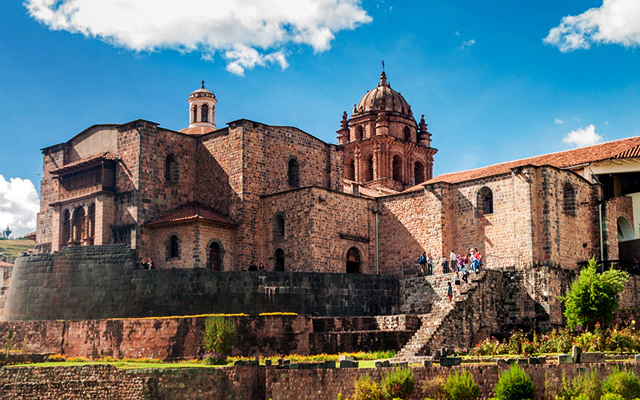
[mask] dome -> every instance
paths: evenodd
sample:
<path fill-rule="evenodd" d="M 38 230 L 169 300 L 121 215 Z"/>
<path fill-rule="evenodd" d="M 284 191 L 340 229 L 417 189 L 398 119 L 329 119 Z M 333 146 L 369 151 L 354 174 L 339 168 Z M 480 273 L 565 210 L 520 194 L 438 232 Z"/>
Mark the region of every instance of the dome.
<path fill-rule="evenodd" d="M 409 105 L 402 95 L 391 88 L 387 80 L 384 70 L 381 75 L 379 84 L 375 89 L 368 92 L 364 96 L 354 108 L 353 115 L 363 114 L 370 112 L 377 112 L 381 110 L 389 112 L 395 112 L 406 118 L 413 118 L 411 107 Z"/>
<path fill-rule="evenodd" d="M 202 81 L 202 86 L 201 88 L 196 90 L 190 94 L 189 98 L 190 100 L 194 99 L 203 98 L 210 98 L 215 99 L 215 95 L 209 90 L 204 87 L 204 81 Z"/>

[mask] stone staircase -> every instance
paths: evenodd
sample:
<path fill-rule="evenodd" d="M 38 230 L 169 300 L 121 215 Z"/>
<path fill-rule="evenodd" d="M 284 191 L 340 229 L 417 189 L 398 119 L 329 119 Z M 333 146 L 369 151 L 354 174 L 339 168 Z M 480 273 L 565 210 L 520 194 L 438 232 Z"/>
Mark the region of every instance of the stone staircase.
<path fill-rule="evenodd" d="M 487 272 L 483 270 L 478 275 L 470 274 L 468 284 L 461 283 L 458 291 L 454 284 L 454 296 L 452 302 L 449 302 L 446 293 L 446 285 L 443 291 L 441 286 L 436 289 L 441 295 L 440 300 L 433 303 L 430 313 L 418 315 L 422 323 L 420 327 L 413 336 L 396 355 L 393 361 L 414 363 L 419 362 L 430 357 L 434 349 L 432 349 L 434 343 L 439 336 L 446 334 L 447 327 L 445 323 L 449 316 L 455 313 L 456 308 L 460 308 L 469 298 L 475 291 L 481 282 L 486 279 Z M 445 281 L 453 281 L 455 273 L 445 274 Z"/>

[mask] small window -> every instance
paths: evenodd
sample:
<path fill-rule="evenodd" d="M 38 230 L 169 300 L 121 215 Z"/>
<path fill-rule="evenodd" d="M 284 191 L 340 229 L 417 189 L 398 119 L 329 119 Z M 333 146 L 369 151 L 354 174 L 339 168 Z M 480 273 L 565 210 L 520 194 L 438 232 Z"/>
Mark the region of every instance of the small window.
<path fill-rule="evenodd" d="M 572 185 L 568 182 L 563 185 L 563 212 L 567 215 L 572 216 L 576 216 L 576 208 L 575 191 Z"/>
<path fill-rule="evenodd" d="M 394 155 L 392 161 L 392 166 L 393 180 L 400 182 L 402 182 L 402 160 L 400 156 L 396 155 Z"/>
<path fill-rule="evenodd" d="M 288 163 L 288 182 L 289 186 L 294 188 L 299 186 L 299 166 L 298 162 L 296 158 L 291 158 Z"/>
<path fill-rule="evenodd" d="M 201 122 L 208 122 L 208 119 L 209 109 L 207 104 L 203 104 L 201 108 Z"/>
<path fill-rule="evenodd" d="M 366 182 L 371 181 L 374 179 L 373 162 L 373 157 L 370 153 L 363 158 L 362 165 L 362 181 Z"/>
<path fill-rule="evenodd" d="M 361 258 L 360 253 L 357 248 L 353 247 L 347 251 L 346 262 L 346 273 L 361 273 Z"/>
<path fill-rule="evenodd" d="M 273 235 L 274 239 L 278 240 L 279 239 L 283 239 L 285 234 L 285 219 L 283 215 L 281 214 L 276 214 L 273 219 L 273 223 L 272 227 L 273 231 Z"/>
<path fill-rule="evenodd" d="M 411 131 L 409 127 L 404 127 L 403 134 L 405 142 L 406 141 L 411 141 Z"/>
<path fill-rule="evenodd" d="M 414 184 L 419 184 L 425 181 L 425 168 L 424 164 L 420 161 L 416 161 L 414 165 Z"/>
<path fill-rule="evenodd" d="M 274 271 L 282 272 L 285 271 L 285 255 L 283 250 L 282 249 L 278 249 L 275 251 L 274 258 L 275 263 L 274 267 Z"/>
<path fill-rule="evenodd" d="M 170 154 L 171 155 L 167 155 L 165 163 L 165 180 L 168 182 L 175 180 L 175 175 L 176 175 L 175 171 L 177 164 L 176 159 L 174 155 Z"/>
<path fill-rule="evenodd" d="M 218 242 L 215 241 L 210 244 L 209 253 L 210 269 L 214 271 L 222 271 L 223 259 L 223 254 L 221 246 Z"/>
<path fill-rule="evenodd" d="M 344 178 L 352 181 L 355 181 L 355 166 L 354 159 L 349 159 L 345 162 L 344 169 Z"/>
<path fill-rule="evenodd" d="M 179 256 L 179 241 L 177 236 L 173 234 L 170 238 L 169 245 L 169 258 L 178 258 Z"/>
<path fill-rule="evenodd" d="M 484 187 L 478 191 L 477 200 L 477 216 L 480 216 L 489 214 L 493 214 L 493 195 L 491 189 L 487 187 Z"/>
<path fill-rule="evenodd" d="M 363 140 L 363 135 L 364 137 L 363 130 L 362 126 L 357 126 L 355 132 L 355 140 Z"/>

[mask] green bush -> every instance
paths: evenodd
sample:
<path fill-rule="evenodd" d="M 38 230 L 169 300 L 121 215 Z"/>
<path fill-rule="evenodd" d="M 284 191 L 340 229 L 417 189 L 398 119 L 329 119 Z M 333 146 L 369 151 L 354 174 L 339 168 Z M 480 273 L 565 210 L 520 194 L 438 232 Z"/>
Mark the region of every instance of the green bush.
<path fill-rule="evenodd" d="M 409 368 L 396 368 L 385 375 L 381 383 L 383 394 L 388 399 L 408 399 L 411 395 L 415 386 L 415 381 L 413 371 Z"/>
<path fill-rule="evenodd" d="M 625 400 L 623 396 L 618 394 L 610 393 L 605 393 L 601 398 L 601 400 Z"/>
<path fill-rule="evenodd" d="M 448 376 L 444 386 L 444 391 L 450 400 L 475 400 L 479 395 L 479 388 L 473 379 L 472 375 L 463 369 L 460 372 L 456 371 Z"/>
<path fill-rule="evenodd" d="M 579 373 L 576 377 L 569 381 L 563 375 L 562 394 L 562 398 L 571 399 L 575 397 L 584 397 L 585 400 L 596 400 L 600 399 L 602 392 L 601 385 L 601 381 L 598 376 L 597 371 L 593 370 L 588 374 Z"/>
<path fill-rule="evenodd" d="M 636 375 L 629 371 L 613 368 L 611 373 L 603 383 L 602 388 L 603 393 L 607 394 L 608 393 L 621 395 L 625 399 L 632 400 L 640 396 L 640 381 Z"/>
<path fill-rule="evenodd" d="M 441 376 L 433 377 L 435 378 L 424 380 L 421 386 L 422 392 L 428 399 L 441 399 L 445 398 L 445 393 L 444 389 L 445 383 L 445 379 Z"/>
<path fill-rule="evenodd" d="M 509 354 L 518 355 L 522 354 L 522 350 L 523 344 L 528 341 L 526 336 L 523 331 L 519 330 L 521 331 L 516 331 L 509 337 L 509 341 L 507 345 Z"/>
<path fill-rule="evenodd" d="M 355 391 L 353 399 L 356 400 L 382 400 L 384 399 L 381 386 L 371 378 L 371 376 L 367 374 L 359 377 L 355 382 Z"/>
<path fill-rule="evenodd" d="M 497 400 L 522 400 L 533 399 L 535 389 L 531 377 L 525 372 L 523 368 L 517 365 L 512 365 L 508 370 L 502 373 L 495 387 L 495 392 Z"/>
<path fill-rule="evenodd" d="M 205 351 L 214 353 L 217 355 L 226 357 L 229 353 L 231 347 L 237 338 L 237 329 L 234 321 L 220 316 L 208 317 L 205 321 L 205 325 L 202 334 L 202 346 Z"/>

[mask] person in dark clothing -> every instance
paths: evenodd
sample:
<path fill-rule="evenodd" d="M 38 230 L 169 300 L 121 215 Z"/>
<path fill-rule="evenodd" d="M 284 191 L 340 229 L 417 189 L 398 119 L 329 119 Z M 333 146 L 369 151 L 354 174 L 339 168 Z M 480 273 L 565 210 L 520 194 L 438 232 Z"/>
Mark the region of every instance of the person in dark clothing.
<path fill-rule="evenodd" d="M 453 295 L 453 291 L 452 287 L 451 282 L 448 282 L 447 293 L 447 295 L 450 303 L 452 300 Z"/>

